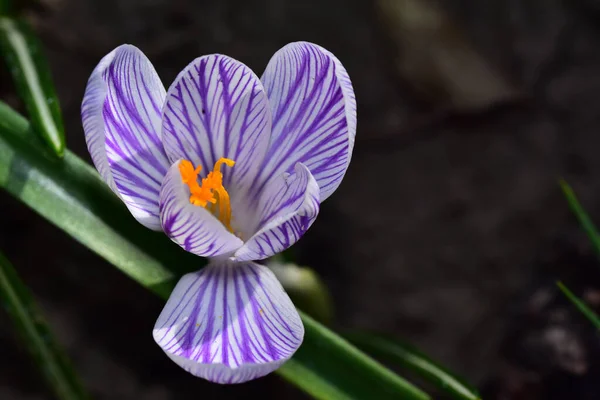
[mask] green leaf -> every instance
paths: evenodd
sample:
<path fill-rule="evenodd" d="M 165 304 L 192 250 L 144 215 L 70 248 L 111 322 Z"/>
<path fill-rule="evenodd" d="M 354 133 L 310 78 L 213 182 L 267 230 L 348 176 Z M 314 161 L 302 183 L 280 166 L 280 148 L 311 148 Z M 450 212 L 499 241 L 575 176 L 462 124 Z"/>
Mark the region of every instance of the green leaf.
<path fill-rule="evenodd" d="M 567 183 L 567 182 L 561 179 L 559 183 L 564 194 L 572 211 L 576 216 L 592 244 L 597 255 L 600 256 L 600 236 L 593 222 L 582 206 L 571 187 Z M 575 295 L 565 286 L 561 282 L 557 282 L 557 286 L 574 305 L 600 330 L 600 319 L 584 302 Z"/>
<path fill-rule="evenodd" d="M 600 319 L 596 313 L 590 308 L 586 305 L 584 301 L 579 298 L 568 289 L 562 282 L 558 281 L 556 284 L 563 293 L 579 310 L 596 328 L 600 330 Z"/>
<path fill-rule="evenodd" d="M 64 129 L 58 100 L 52 80 L 51 73 L 42 51 L 40 43 L 35 34 L 25 21 L 0 15 L 0 49 L 14 81 L 18 93 L 26 105 L 30 117 L 35 130 L 41 134 L 43 138 L 59 157 L 63 156 L 66 147 Z"/>
<path fill-rule="evenodd" d="M 439 365 L 413 347 L 391 338 L 381 335 L 369 333 L 353 333 L 346 336 L 350 342 L 370 354 L 378 358 L 400 365 L 413 372 L 427 381 L 435 385 L 441 390 L 454 398 L 458 400 L 479 400 L 480 398 L 476 390 L 468 386 L 444 368 Z"/>
<path fill-rule="evenodd" d="M 594 224 L 578 200 L 574 192 L 568 183 L 561 179 L 559 183 L 568 203 L 570 208 L 577 218 L 585 231 L 594 248 L 595 252 L 600 256 L 600 237 Z"/>
<path fill-rule="evenodd" d="M 299 367 L 290 362 L 277 372 L 288 378 L 299 378 L 297 374 L 308 379 L 297 380 L 296 384 L 315 397 L 323 400 L 330 399 L 432 399 L 428 395 L 419 389 L 369 357 L 345 340 L 300 311 L 306 331 L 303 344 L 291 361 L 299 362 Z M 319 392 L 313 392 L 313 387 L 319 387 Z"/>
<path fill-rule="evenodd" d="M 71 364 L 52 335 L 43 318 L 28 289 L 18 276 L 10 262 L 0 252 L 0 298 L 4 307 L 9 314 L 20 337 L 37 363 L 47 382 L 57 398 L 63 400 L 69 400 L 90 399 L 85 391 Z"/>
<path fill-rule="evenodd" d="M 32 138 L 27 121 L 0 101 L 0 185 L 18 199 L 147 288 L 166 299 L 180 274 L 199 269 L 204 263 L 203 259 L 187 253 L 160 233 L 149 231 L 136 222 L 126 209 L 101 180 L 94 169 L 67 150 L 63 161 L 48 156 Z M 314 397 L 320 399 L 390 399 L 427 400 L 429 396 L 390 371 L 311 318 L 301 313 L 306 332 L 303 345 L 292 359 L 279 369 L 278 373 Z"/>

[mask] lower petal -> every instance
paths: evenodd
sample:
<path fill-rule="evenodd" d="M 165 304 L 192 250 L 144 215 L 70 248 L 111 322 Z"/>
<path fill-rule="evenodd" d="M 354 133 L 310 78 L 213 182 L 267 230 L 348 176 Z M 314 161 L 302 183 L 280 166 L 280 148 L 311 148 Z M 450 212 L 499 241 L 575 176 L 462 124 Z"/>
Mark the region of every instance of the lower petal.
<path fill-rule="evenodd" d="M 315 179 L 307 167 L 298 162 L 295 166 L 295 173 L 291 175 L 283 175 L 271 181 L 262 193 L 258 204 L 259 212 L 258 232 L 251 237 L 232 257 L 238 261 L 259 260 L 267 258 L 286 249 L 299 240 L 312 224 L 318 215 L 320 205 L 319 196 L 319 187 Z"/>
<path fill-rule="evenodd" d="M 183 183 L 180 173 L 178 160 L 169 169 L 162 185 L 159 201 L 160 219 L 165 234 L 187 251 L 203 257 L 215 257 L 231 253 L 242 246 L 243 242 L 237 237 L 227 230 L 224 225 L 205 208 L 191 204 L 189 200 L 190 194 L 188 187 Z"/>
<path fill-rule="evenodd" d="M 261 377 L 275 370 L 290 358 L 300 346 L 304 333 L 304 328 L 295 307 L 272 272 L 266 267 L 251 262 L 243 263 L 213 261 L 203 270 L 183 276 L 177 285 L 158 319 L 153 332 L 154 340 L 174 362 L 193 375 L 218 383 L 240 383 Z"/>

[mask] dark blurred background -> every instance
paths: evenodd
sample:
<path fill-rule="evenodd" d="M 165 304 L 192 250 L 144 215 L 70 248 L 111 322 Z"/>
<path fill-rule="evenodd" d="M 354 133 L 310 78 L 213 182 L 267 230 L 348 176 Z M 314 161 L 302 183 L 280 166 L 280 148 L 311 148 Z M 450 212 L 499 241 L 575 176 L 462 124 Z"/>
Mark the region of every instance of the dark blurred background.
<path fill-rule="evenodd" d="M 600 268 L 558 188 L 558 177 L 568 180 L 595 221 L 600 220 L 600 1 L 594 0 L 304 0 L 197 1 L 193 0 L 41 0 L 29 8 L 28 17 L 41 37 L 50 60 L 66 123 L 68 147 L 89 161 L 78 112 L 87 79 L 100 58 L 121 43 L 135 44 L 149 56 L 166 86 L 196 56 L 220 52 L 239 59 L 261 74 L 272 53 L 290 41 L 304 40 L 318 43 L 333 52 L 348 69 L 358 100 L 358 130 L 353 160 L 341 188 L 323 205 L 319 219 L 297 246 L 299 261 L 314 268 L 330 288 L 336 311 L 333 329 L 381 330 L 413 343 L 482 390 L 485 400 L 600 399 L 600 344 L 596 331 L 558 293 L 553 283 L 559 278 L 598 310 L 600 306 Z M 166 358 L 152 340 L 151 329 L 164 303 L 7 195 L 0 196 L 4 229 L 0 233 L 0 245 L 30 286 L 95 399 L 141 399 L 146 400 L 231 398 L 302 399 L 307 397 L 275 375 L 240 386 L 222 387 L 191 377 Z M 0 400 L 50 399 L 42 379 L 13 333 L 8 318 L 0 312 Z M 0 97 L 20 108 L 6 71 L 1 71 Z"/>

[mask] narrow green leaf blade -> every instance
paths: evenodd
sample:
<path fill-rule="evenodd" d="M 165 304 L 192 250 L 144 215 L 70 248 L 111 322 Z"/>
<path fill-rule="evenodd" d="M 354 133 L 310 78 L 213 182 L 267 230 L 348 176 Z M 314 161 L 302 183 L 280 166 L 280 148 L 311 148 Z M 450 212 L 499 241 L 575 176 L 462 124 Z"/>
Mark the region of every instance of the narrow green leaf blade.
<path fill-rule="evenodd" d="M 447 370 L 414 348 L 397 340 L 381 335 L 369 333 L 353 333 L 346 335 L 347 339 L 359 348 L 376 357 L 404 367 L 420 376 L 427 381 L 435 385 L 441 390 L 454 398 L 458 400 L 481 400 L 476 390 L 470 387 L 454 376 Z"/>
<path fill-rule="evenodd" d="M 559 183 L 564 194 L 572 211 L 575 215 L 586 233 L 597 255 L 600 256 L 600 236 L 593 222 L 579 201 L 573 190 L 567 182 L 561 179 Z M 575 295 L 563 284 L 560 281 L 556 283 L 558 287 L 569 300 L 600 330 L 600 318 L 580 299 Z"/>
<path fill-rule="evenodd" d="M 63 400 L 80 400 L 89 398 L 71 364 L 52 335 L 30 293 L 28 289 L 18 276 L 10 262 L 0 252 L 0 298 L 4 307 L 9 314 L 17 331 L 42 372 L 47 382 L 57 398 Z"/>
<path fill-rule="evenodd" d="M 600 256 L 600 236 L 594 224 L 579 201 L 573 190 L 567 182 L 561 179 L 559 182 L 561 188 L 566 198 L 570 208 L 580 223 L 592 244 L 596 253 Z"/>
<path fill-rule="evenodd" d="M 562 282 L 558 281 L 556 284 L 563 293 L 579 310 L 596 328 L 600 330 L 600 319 L 596 313 L 582 300 L 569 290 Z"/>
<path fill-rule="evenodd" d="M 36 132 L 40 133 L 43 138 L 59 157 L 63 156 L 66 147 L 63 123 L 58 100 L 49 68 L 42 51 L 42 47 L 35 34 L 25 21 L 0 15 L 0 49 L 12 76 L 19 94 L 26 106 Z"/>
<path fill-rule="evenodd" d="M 344 387 L 337 386 L 337 390 L 343 389 L 346 395 L 353 399 L 432 399 L 429 395 L 383 366 L 373 359 L 368 357 L 360 350 L 349 342 L 301 312 L 302 317 L 306 332 L 304 342 L 293 359 L 301 363 L 303 368 L 320 375 L 335 373 L 337 379 L 344 383 Z M 284 369 L 280 371 L 285 377 L 288 373 L 289 365 L 284 365 Z M 337 399 L 341 397 L 315 396 L 320 399 Z M 299 386 L 306 384 L 312 385 L 312 381 L 299 382 Z M 344 365 L 344 371 L 339 370 L 340 365 Z M 339 373 L 349 374 L 347 376 L 337 375 Z"/>
<path fill-rule="evenodd" d="M 101 180 L 94 169 L 67 150 L 63 162 L 47 156 L 31 137 L 28 122 L 0 101 L 0 186 L 60 228 L 144 286 L 166 299 L 179 275 L 200 268 L 205 263 L 202 259 L 184 251 L 160 233 L 150 231 L 139 225 Z M 293 359 L 278 370 L 279 374 L 317 399 L 329 400 L 342 399 L 388 399 L 429 400 L 429 396 L 390 371 L 311 318 L 301 313 L 306 332 L 304 343 Z"/>

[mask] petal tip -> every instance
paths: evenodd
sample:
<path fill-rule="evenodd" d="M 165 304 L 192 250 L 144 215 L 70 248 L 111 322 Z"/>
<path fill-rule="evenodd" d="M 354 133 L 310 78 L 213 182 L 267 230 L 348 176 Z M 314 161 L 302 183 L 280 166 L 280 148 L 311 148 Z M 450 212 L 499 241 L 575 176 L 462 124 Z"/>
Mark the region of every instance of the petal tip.
<path fill-rule="evenodd" d="M 164 99 L 164 88 L 151 63 L 140 49 L 130 44 L 124 44 L 117 47 L 101 59 L 89 78 L 81 108 L 82 120 L 87 146 L 96 168 L 114 193 L 124 202 L 134 217 L 143 225 L 153 230 L 161 230 L 158 214 L 158 198 L 160 183 L 168 166 L 163 147 L 157 134 L 160 118 L 160 106 Z"/>
<path fill-rule="evenodd" d="M 319 45 L 308 42 L 292 42 L 277 51 L 269 62 L 262 78 L 264 86 L 272 106 L 273 121 L 272 144 L 267 154 L 267 166 L 276 173 L 291 170 L 295 161 L 303 161 L 310 169 L 319 185 L 321 202 L 326 200 L 337 188 L 342 181 L 350 161 L 354 145 L 356 129 L 356 100 L 351 82 L 346 70 L 338 59 L 328 50 Z M 289 148 L 288 143 L 295 143 L 295 150 L 291 158 Z M 291 111 L 288 104 L 298 104 Z M 302 125 L 294 121 L 306 121 Z"/>
<path fill-rule="evenodd" d="M 197 377 L 219 384 L 241 384 L 252 380 L 261 378 L 273 372 L 283 365 L 290 357 L 263 364 L 243 364 L 236 367 L 231 367 L 222 363 L 214 364 L 205 364 L 197 363 L 186 358 L 165 352 L 170 359 L 187 372 Z"/>

